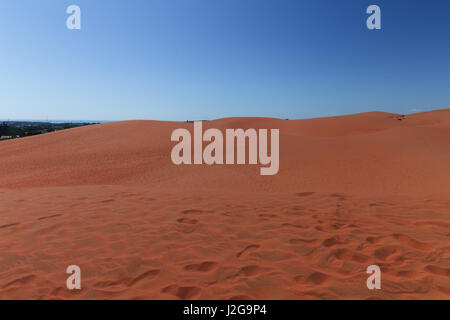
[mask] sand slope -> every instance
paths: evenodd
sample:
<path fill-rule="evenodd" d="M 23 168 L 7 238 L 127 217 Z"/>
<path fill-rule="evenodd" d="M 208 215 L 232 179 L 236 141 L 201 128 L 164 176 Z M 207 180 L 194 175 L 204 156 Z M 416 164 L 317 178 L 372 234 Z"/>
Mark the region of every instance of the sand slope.
<path fill-rule="evenodd" d="M 139 185 L 158 190 L 172 190 L 189 188 L 245 191 L 291 193 L 304 189 L 309 190 L 332 192 L 336 191 L 371 195 L 448 195 L 450 188 L 450 171 L 448 165 L 450 158 L 450 111 L 446 110 L 412 115 L 400 122 L 395 115 L 379 112 L 340 117 L 305 120 L 287 120 L 252 118 L 233 118 L 204 122 L 204 128 L 280 128 L 280 171 L 276 176 L 266 177 L 259 175 L 259 166 L 174 166 L 169 156 L 174 143 L 169 140 L 172 130 L 181 127 L 192 129 L 193 124 L 149 121 L 134 121 L 111 123 L 79 128 L 17 140 L 2 142 L 0 160 L 0 187 L 13 188 L 21 187 L 60 186 L 87 184 L 102 184 Z"/>
<path fill-rule="evenodd" d="M 204 122 L 204 128 L 280 128 L 280 170 L 277 176 L 259 176 L 259 166 L 174 166 L 170 159 L 172 129 L 183 127 L 192 129 L 192 124 L 150 121 L 128 121 L 84 127 L 0 143 L 0 298 L 87 299 L 105 298 L 190 299 L 313 299 L 384 298 L 391 299 L 430 298 L 449 299 L 450 292 L 450 109 L 405 116 L 377 112 L 338 117 L 304 120 L 287 120 L 256 118 L 230 118 Z M 75 263 L 82 268 L 82 291 L 72 292 L 65 289 L 65 268 Z M 382 269 L 382 290 L 371 291 L 366 288 L 366 267 L 377 263 Z"/>

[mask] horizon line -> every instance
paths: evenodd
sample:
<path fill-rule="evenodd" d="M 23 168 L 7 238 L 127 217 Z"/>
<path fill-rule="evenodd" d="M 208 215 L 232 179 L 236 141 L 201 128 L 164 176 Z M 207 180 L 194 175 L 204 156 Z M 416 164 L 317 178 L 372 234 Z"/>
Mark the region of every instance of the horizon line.
<path fill-rule="evenodd" d="M 19 121 L 26 122 L 61 123 L 107 123 L 111 122 L 132 121 L 162 121 L 175 122 L 198 121 L 212 121 L 221 119 L 234 118 L 267 118 L 285 120 L 304 120 L 311 119 L 328 118 L 361 114 L 367 113 L 380 112 L 389 114 L 402 115 L 408 115 L 424 113 L 429 112 L 446 110 L 450 110 L 450 107 L 443 107 L 429 110 L 423 109 L 414 109 L 410 110 L 411 112 L 407 113 L 387 112 L 389 111 L 376 110 L 352 113 L 334 114 L 325 115 L 313 117 L 297 118 L 281 117 L 259 116 L 229 116 L 210 119 L 195 119 L 175 120 L 161 119 L 135 118 L 131 119 L 109 120 L 95 120 L 89 119 L 85 120 L 75 119 L 44 119 L 22 118 L 0 118 L 0 121 L 5 122 L 10 122 Z"/>

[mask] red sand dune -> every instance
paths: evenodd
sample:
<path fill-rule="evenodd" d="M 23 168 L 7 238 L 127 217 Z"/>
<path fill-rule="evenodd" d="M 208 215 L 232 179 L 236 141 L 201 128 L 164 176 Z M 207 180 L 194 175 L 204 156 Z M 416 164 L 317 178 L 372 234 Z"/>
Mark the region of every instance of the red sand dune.
<path fill-rule="evenodd" d="M 128 121 L 89 126 L 20 139 L 0 142 L 0 299 L 116 299 L 127 298 L 162 299 L 361 299 L 375 298 L 396 299 L 450 299 L 450 109 L 405 116 L 376 112 L 338 117 L 303 120 L 286 120 L 259 118 L 230 118 L 204 122 L 204 128 L 280 128 L 280 170 L 276 176 L 259 176 L 260 165 L 176 166 L 171 162 L 171 132 L 177 128 L 193 128 L 189 123 L 146 121 Z M 66 290 L 66 267 L 71 264 L 80 265 L 82 272 L 82 291 Z M 382 272 L 382 290 L 367 290 L 365 269 L 372 264 L 380 265 Z"/>

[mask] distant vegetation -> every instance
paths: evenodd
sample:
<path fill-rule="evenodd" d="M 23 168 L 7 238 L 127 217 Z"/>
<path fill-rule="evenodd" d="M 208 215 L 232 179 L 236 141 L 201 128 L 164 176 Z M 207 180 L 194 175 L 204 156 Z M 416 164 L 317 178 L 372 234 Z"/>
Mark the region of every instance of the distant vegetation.
<path fill-rule="evenodd" d="M 0 140 L 5 140 L 18 138 L 46 133 L 61 130 L 77 127 L 93 124 L 95 123 L 63 123 L 41 122 L 17 121 L 5 121 L 0 123 Z"/>

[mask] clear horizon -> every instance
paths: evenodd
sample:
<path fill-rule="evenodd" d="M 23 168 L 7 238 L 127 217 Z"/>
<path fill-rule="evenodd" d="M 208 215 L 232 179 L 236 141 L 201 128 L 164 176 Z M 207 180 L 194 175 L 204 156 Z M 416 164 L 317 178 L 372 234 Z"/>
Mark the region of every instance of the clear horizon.
<path fill-rule="evenodd" d="M 98 123 L 117 122 L 121 121 L 146 120 L 182 122 L 189 121 L 199 121 L 204 120 L 208 121 L 213 120 L 217 120 L 225 118 L 233 118 L 231 117 L 220 117 L 222 118 L 200 119 L 190 119 L 178 120 L 156 119 L 149 119 L 145 118 L 135 119 L 128 119 L 108 120 L 76 119 L 28 119 L 0 118 L 0 121 L 11 122 L 15 121 L 32 122 L 44 122 L 57 123 L 70 122 L 77 123 L 75 122 L 94 123 Z M 354 114 L 364 113 L 369 112 L 382 112 L 391 113 L 391 112 L 380 110 L 375 110 L 371 111 L 366 111 L 353 113 L 339 114 L 327 116 L 308 117 L 300 118 L 287 118 L 290 120 L 302 120 L 322 118 L 340 116 L 346 116 Z M 394 113 L 397 114 L 402 114 L 406 115 L 425 112 L 431 111 L 444 110 L 450 110 L 450 107 L 444 107 L 442 108 L 434 108 L 424 109 L 420 111 L 415 111 L 408 113 Z M 261 118 L 287 119 L 280 117 L 267 117 L 261 116 Z M 260 117 L 244 116 L 240 116 L 243 118 L 249 117 L 252 118 L 258 118 Z"/>
<path fill-rule="evenodd" d="M 444 0 L 426 1 L 347 0 L 338 2 L 330 0 L 303 1 L 209 0 L 154 0 L 146 2 L 66 0 L 56 2 L 49 0 L 38 1 L 24 0 L 19 2 L 8 1 L 0 4 L 1 69 L 0 86 L 0 119 L 31 121 L 63 121 L 114 121 L 138 119 L 177 121 L 231 117 L 267 117 L 297 119 L 324 117 L 374 111 L 404 114 L 449 108 L 450 102 L 450 24 L 448 20 L 450 2 Z M 380 5 L 382 30 L 368 30 L 366 8 L 372 4 Z M 67 30 L 67 7 L 73 3 L 81 8 L 81 30 Z"/>

